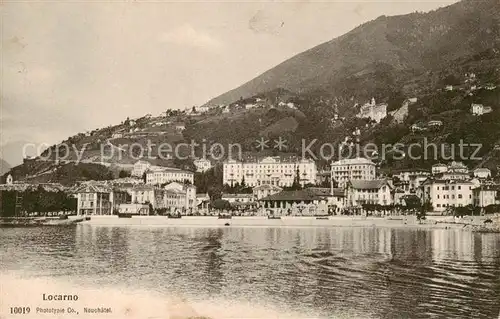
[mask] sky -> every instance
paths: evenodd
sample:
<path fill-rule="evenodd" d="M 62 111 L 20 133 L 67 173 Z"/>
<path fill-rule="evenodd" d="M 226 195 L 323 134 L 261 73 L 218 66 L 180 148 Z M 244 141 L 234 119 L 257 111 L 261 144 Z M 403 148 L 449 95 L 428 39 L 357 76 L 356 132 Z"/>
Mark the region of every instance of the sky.
<path fill-rule="evenodd" d="M 393 15 L 428 11 L 454 3 L 457 0 L 416 1 L 412 0 L 384 1 L 302 1 L 298 2 L 258 1 L 245 2 L 213 1 L 187 2 L 147 1 L 20 1 L 3 0 L 1 6 L 1 61 L 0 156 L 13 165 L 22 160 L 22 144 L 29 143 L 52 145 L 78 133 L 119 123 L 128 117 L 133 118 L 148 114 L 157 115 L 168 109 L 182 109 L 205 103 L 210 99 L 238 86 L 296 54 L 341 35 L 360 25 L 381 15 Z"/>

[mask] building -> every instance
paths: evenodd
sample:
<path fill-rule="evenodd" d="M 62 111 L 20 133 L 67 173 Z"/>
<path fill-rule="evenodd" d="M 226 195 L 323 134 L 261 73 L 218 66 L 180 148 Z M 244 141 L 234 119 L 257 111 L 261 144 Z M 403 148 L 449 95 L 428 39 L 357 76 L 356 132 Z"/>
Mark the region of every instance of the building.
<path fill-rule="evenodd" d="M 427 127 L 430 129 L 437 129 L 441 127 L 442 127 L 443 123 L 441 120 L 429 120 L 431 121 L 427 122 Z"/>
<path fill-rule="evenodd" d="M 344 188 L 347 184 L 349 180 L 374 180 L 376 176 L 376 165 L 371 160 L 364 158 L 356 158 L 352 159 L 345 159 L 334 162 L 331 163 L 331 179 L 337 182 L 339 188 Z"/>
<path fill-rule="evenodd" d="M 205 210 L 209 208 L 210 200 L 208 193 L 204 193 L 200 194 L 196 194 L 196 200 L 197 208 L 199 209 L 203 209 Z"/>
<path fill-rule="evenodd" d="M 284 187 L 288 186 L 292 186 L 293 182 L 297 179 L 297 173 L 301 185 L 311 184 L 315 184 L 316 180 L 317 170 L 315 162 L 311 160 L 306 159 L 271 157 L 266 157 L 260 160 L 248 161 L 244 162 L 233 160 L 226 161 L 223 165 L 223 183 L 229 185 L 241 184 L 243 182 L 248 186 L 253 187 L 266 184 Z"/>
<path fill-rule="evenodd" d="M 261 208 L 269 213 L 276 216 L 289 215 L 298 215 L 302 216 L 313 215 L 323 215 L 339 213 L 343 207 L 344 199 L 344 194 L 342 190 L 336 188 L 332 194 L 330 188 L 307 188 L 306 189 L 294 191 L 283 191 L 261 199 L 260 198 Z M 330 203 L 339 203 L 339 207 L 333 204 Z"/>
<path fill-rule="evenodd" d="M 359 207 L 365 204 L 375 204 L 387 206 L 393 203 L 391 191 L 393 187 L 391 185 L 388 180 L 350 180 L 347 185 L 346 197 L 346 207 Z"/>
<path fill-rule="evenodd" d="M 175 125 L 175 130 L 179 132 L 181 132 L 185 130 L 185 125 L 183 124 L 179 124 Z"/>
<path fill-rule="evenodd" d="M 466 165 L 465 166 L 462 162 L 452 161 L 448 166 L 447 172 L 461 173 L 468 173 L 469 171 Z"/>
<path fill-rule="evenodd" d="M 152 185 L 137 185 L 127 190 L 131 196 L 131 204 L 151 204 L 153 209 L 160 209 L 165 207 L 164 202 L 164 193 L 165 193 L 164 189 L 159 188 Z"/>
<path fill-rule="evenodd" d="M 499 185 L 482 185 L 473 189 L 472 192 L 473 201 L 473 205 L 479 207 L 486 207 L 490 205 L 494 205 L 499 203 Z"/>
<path fill-rule="evenodd" d="M 173 182 L 179 182 L 183 183 L 187 182 L 194 185 L 194 173 L 190 171 L 187 171 L 175 168 L 159 167 L 154 167 L 146 172 L 146 184 L 157 185 L 167 184 Z"/>
<path fill-rule="evenodd" d="M 267 197 L 273 195 L 282 191 L 283 190 L 282 188 L 278 186 L 265 184 L 266 185 L 262 185 L 254 187 L 252 191 L 253 191 L 253 195 L 255 199 L 259 200 L 265 197 Z"/>
<path fill-rule="evenodd" d="M 444 211 L 449 207 L 456 207 L 465 206 L 473 204 L 472 190 L 477 186 L 472 181 L 464 180 L 451 180 L 429 179 L 422 184 L 421 199 L 423 203 L 428 202 L 432 204 L 434 211 Z"/>
<path fill-rule="evenodd" d="M 103 184 L 99 183 L 88 183 L 79 186 L 74 191 L 77 198 L 77 215 L 111 215 L 118 211 L 118 205 L 129 202 L 130 200 L 130 196 L 126 191 Z"/>
<path fill-rule="evenodd" d="M 195 210 L 197 206 L 197 202 L 196 187 L 191 184 L 187 184 L 176 182 L 172 182 L 164 187 L 165 191 L 165 208 L 172 210 L 180 210 L 186 212 L 191 212 Z"/>
<path fill-rule="evenodd" d="M 116 132 L 112 134 L 112 138 L 119 138 L 123 137 L 123 134 L 121 133 Z"/>
<path fill-rule="evenodd" d="M 433 175 L 446 172 L 448 170 L 448 166 L 444 164 L 440 163 L 436 164 L 434 164 L 431 169 L 431 171 Z"/>
<path fill-rule="evenodd" d="M 431 175 L 429 171 L 422 169 L 407 169 L 409 170 L 404 170 L 393 176 L 395 176 L 399 180 L 398 185 L 401 187 L 405 194 L 412 192 L 416 192 L 416 191 L 425 180 Z"/>
<path fill-rule="evenodd" d="M 478 116 L 492 112 L 492 108 L 487 106 L 485 106 L 482 104 L 478 104 L 472 103 L 471 106 L 471 113 L 474 115 Z"/>
<path fill-rule="evenodd" d="M 201 158 L 193 161 L 194 166 L 196 167 L 196 171 L 199 172 L 204 172 L 210 169 L 212 166 L 210 161 L 206 159 L 202 158 Z"/>
<path fill-rule="evenodd" d="M 412 124 L 410 128 L 413 133 L 419 132 L 427 130 L 427 129 L 424 125 L 419 123 L 420 124 L 414 123 L 416 124 Z"/>
<path fill-rule="evenodd" d="M 367 103 L 362 106 L 361 107 L 359 112 L 356 117 L 363 118 L 369 118 L 379 124 L 381 120 L 387 116 L 387 106 L 389 106 L 385 103 L 378 104 L 376 103 L 374 98 L 372 98 L 371 102 Z"/>
<path fill-rule="evenodd" d="M 469 173 L 461 172 L 457 172 L 452 170 L 448 170 L 448 171 L 434 175 L 434 178 L 438 179 L 447 180 L 469 180 L 470 178 Z"/>
<path fill-rule="evenodd" d="M 476 168 L 473 172 L 473 176 L 477 178 L 483 179 L 487 179 L 491 177 L 491 170 L 490 170 L 487 168 Z"/>
<path fill-rule="evenodd" d="M 146 171 L 152 167 L 152 164 L 148 162 L 143 160 L 140 160 L 135 163 L 134 162 L 133 168 L 131 174 L 131 176 L 137 177 L 141 178 Z"/>

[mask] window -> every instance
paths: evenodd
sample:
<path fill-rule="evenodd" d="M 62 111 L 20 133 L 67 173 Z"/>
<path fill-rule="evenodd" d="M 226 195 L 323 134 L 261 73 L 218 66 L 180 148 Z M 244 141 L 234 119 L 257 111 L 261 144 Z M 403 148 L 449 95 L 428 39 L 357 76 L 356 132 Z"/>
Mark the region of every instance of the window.
<path fill-rule="evenodd" d="M 462 198 L 462 194 L 458 194 L 458 198 L 461 199 Z"/>

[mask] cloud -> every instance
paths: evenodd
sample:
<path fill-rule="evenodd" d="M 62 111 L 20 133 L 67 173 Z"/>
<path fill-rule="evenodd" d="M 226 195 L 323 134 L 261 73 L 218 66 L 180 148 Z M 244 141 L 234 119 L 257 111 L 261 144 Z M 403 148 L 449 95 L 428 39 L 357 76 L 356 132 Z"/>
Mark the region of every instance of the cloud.
<path fill-rule="evenodd" d="M 166 33 L 162 34 L 160 38 L 160 42 L 167 43 L 173 43 L 179 45 L 211 50 L 218 50 L 222 48 L 222 43 L 218 40 L 210 36 L 209 34 L 195 30 L 192 26 L 185 24 Z"/>

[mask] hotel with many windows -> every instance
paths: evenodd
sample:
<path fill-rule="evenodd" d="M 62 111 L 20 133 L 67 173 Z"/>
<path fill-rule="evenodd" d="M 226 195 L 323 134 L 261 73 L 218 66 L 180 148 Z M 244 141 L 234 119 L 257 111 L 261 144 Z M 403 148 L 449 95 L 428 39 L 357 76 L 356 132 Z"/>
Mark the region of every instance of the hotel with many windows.
<path fill-rule="evenodd" d="M 365 158 L 355 158 L 353 159 L 344 159 L 331 163 L 331 178 L 338 183 L 338 188 L 345 188 L 350 180 L 374 180 L 376 176 L 376 164 L 370 160 Z"/>
<path fill-rule="evenodd" d="M 253 187 L 261 185 L 271 185 L 283 187 L 288 187 L 292 185 L 298 174 L 300 184 L 303 185 L 316 183 L 317 170 L 315 162 L 309 159 L 270 157 L 266 157 L 260 160 L 244 161 L 229 160 L 223 163 L 223 183 L 229 185 L 241 184 L 244 181 L 247 186 Z"/>

